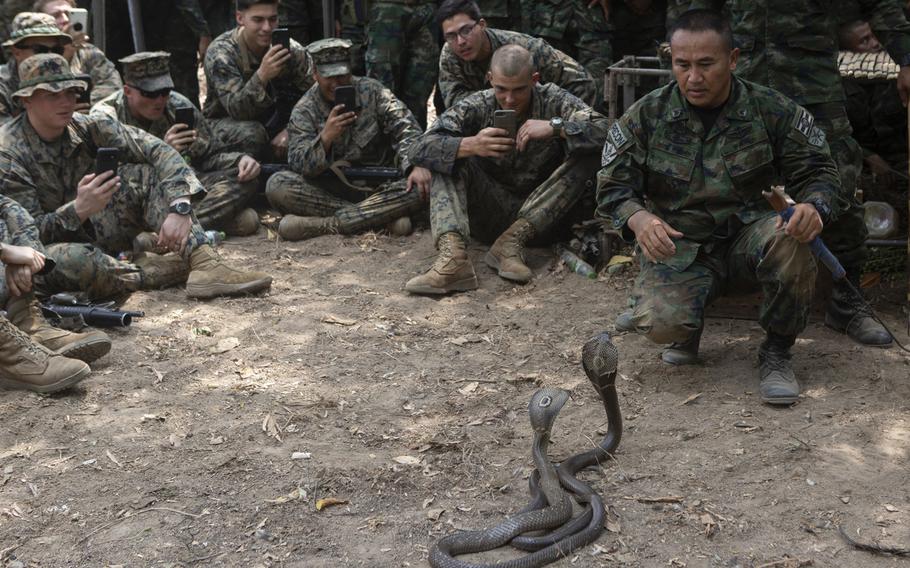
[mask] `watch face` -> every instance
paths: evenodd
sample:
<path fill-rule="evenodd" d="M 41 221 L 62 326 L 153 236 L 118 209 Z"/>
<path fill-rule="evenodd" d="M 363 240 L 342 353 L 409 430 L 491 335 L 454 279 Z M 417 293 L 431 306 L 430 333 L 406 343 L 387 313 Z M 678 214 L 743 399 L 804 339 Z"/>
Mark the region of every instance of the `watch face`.
<path fill-rule="evenodd" d="M 181 215 L 187 215 L 193 210 L 190 204 L 186 202 L 180 202 L 172 207 L 173 211 Z"/>

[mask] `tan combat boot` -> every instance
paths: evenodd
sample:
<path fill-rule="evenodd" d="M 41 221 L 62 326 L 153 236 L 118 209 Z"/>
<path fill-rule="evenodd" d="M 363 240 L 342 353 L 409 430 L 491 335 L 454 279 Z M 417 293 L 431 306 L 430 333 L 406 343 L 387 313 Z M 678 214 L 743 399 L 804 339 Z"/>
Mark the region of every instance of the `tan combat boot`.
<path fill-rule="evenodd" d="M 406 283 L 405 290 L 415 294 L 444 294 L 455 291 L 464 291 L 476 289 L 478 284 L 473 266 L 466 253 L 464 240 L 458 233 L 448 232 L 440 236 L 437 245 L 439 253 L 434 265 L 424 274 L 413 278 Z"/>
<path fill-rule="evenodd" d="M 133 238 L 133 251 L 134 255 L 138 255 L 144 252 L 153 252 L 157 254 L 164 254 L 170 252 L 164 247 L 159 247 L 157 243 L 158 239 L 157 233 L 151 232 L 141 232 Z"/>
<path fill-rule="evenodd" d="M 386 228 L 390 235 L 395 236 L 405 236 L 410 235 L 413 229 L 411 218 L 407 216 L 403 216 L 388 224 Z"/>
<path fill-rule="evenodd" d="M 534 228 L 527 220 L 519 218 L 496 240 L 485 256 L 485 261 L 488 266 L 497 270 L 499 277 L 521 283 L 527 283 L 533 278 L 533 272 L 525 265 L 522 254 L 523 247 L 534 236 Z"/>
<path fill-rule="evenodd" d="M 52 393 L 68 388 L 85 378 L 90 372 L 89 366 L 84 362 L 54 353 L 33 340 L 4 317 L 0 317 L 0 386 L 10 389 L 23 389 L 43 393 Z"/>
<path fill-rule="evenodd" d="M 226 223 L 223 228 L 224 232 L 229 236 L 246 236 L 255 234 L 259 230 L 260 222 L 258 213 L 253 208 L 247 208 L 237 214 L 237 216 Z"/>
<path fill-rule="evenodd" d="M 25 295 L 12 298 L 7 305 L 7 310 L 9 321 L 29 336 L 33 341 L 42 345 L 56 354 L 90 363 L 108 353 L 111 348 L 111 339 L 104 333 L 97 330 L 90 330 L 80 333 L 68 331 L 51 326 L 42 313 L 39 303 L 32 292 Z"/>
<path fill-rule="evenodd" d="M 199 246 L 193 250 L 190 256 L 190 272 L 186 286 L 187 295 L 191 298 L 207 299 L 219 296 L 230 296 L 254 293 L 268 289 L 273 279 L 270 275 L 261 272 L 243 271 L 228 266 L 210 245 L 204 244 Z"/>
<path fill-rule="evenodd" d="M 314 217 L 291 215 L 285 215 L 279 223 L 278 232 L 279 236 L 284 239 L 290 241 L 295 241 L 302 240 L 324 235 L 335 234 L 339 232 L 339 223 L 337 217 Z"/>
<path fill-rule="evenodd" d="M 175 254 L 160 255 L 152 253 L 142 253 L 132 262 L 140 268 L 141 279 L 140 290 L 158 290 L 186 283 L 189 273 L 189 263 L 179 255 Z"/>

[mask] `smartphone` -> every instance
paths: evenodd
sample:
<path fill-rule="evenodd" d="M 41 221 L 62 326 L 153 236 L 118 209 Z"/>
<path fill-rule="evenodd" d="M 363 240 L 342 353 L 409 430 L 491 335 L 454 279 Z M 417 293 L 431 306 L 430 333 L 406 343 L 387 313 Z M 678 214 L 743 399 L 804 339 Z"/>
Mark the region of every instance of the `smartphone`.
<path fill-rule="evenodd" d="M 175 110 L 175 123 L 186 124 L 191 131 L 195 126 L 195 109 L 192 107 L 177 107 Z"/>
<path fill-rule="evenodd" d="M 81 92 L 77 100 L 77 103 L 84 104 L 91 104 L 91 93 L 93 86 L 93 82 L 91 76 L 86 74 L 87 75 L 76 75 L 76 79 L 86 82 L 87 86 L 87 89 Z"/>
<path fill-rule="evenodd" d="M 291 50 L 290 39 L 290 33 L 288 28 L 279 27 L 273 30 L 271 37 L 271 45 L 275 45 L 280 44 L 286 49 Z"/>
<path fill-rule="evenodd" d="M 88 10 L 79 8 L 74 8 L 69 10 L 69 18 L 70 22 L 69 27 L 71 32 L 78 33 L 87 34 L 88 30 Z"/>
<path fill-rule="evenodd" d="M 493 127 L 505 130 L 509 133 L 509 137 L 514 139 L 517 134 L 517 118 L 516 111 L 512 110 L 494 110 Z"/>
<path fill-rule="evenodd" d="M 119 148 L 102 147 L 98 148 L 95 160 L 95 174 L 98 175 L 108 171 L 113 171 L 116 177 L 119 163 Z"/>
<path fill-rule="evenodd" d="M 334 89 L 334 101 L 335 105 L 343 104 L 345 107 L 345 112 L 354 112 L 357 110 L 356 101 L 356 88 L 352 85 L 345 86 L 339 86 Z"/>

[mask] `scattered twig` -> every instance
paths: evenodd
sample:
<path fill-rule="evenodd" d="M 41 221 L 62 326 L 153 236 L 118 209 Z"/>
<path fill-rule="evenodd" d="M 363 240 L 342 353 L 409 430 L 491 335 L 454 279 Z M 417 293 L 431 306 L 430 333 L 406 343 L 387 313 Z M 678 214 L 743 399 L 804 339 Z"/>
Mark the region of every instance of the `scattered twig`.
<path fill-rule="evenodd" d="M 856 540 L 849 536 L 843 526 L 838 526 L 839 532 L 843 539 L 850 545 L 858 549 L 877 554 L 888 554 L 898 556 L 910 556 L 910 548 L 904 548 L 882 545 L 871 543 L 863 543 Z"/>
<path fill-rule="evenodd" d="M 808 443 L 797 437 L 792 434 L 789 434 L 789 436 L 798 442 L 803 445 L 809 450 L 811 450 L 811 446 Z"/>
<path fill-rule="evenodd" d="M 783 559 L 763 564 L 755 567 L 758 568 L 801 568 L 814 565 L 812 559 L 806 560 L 802 560 L 794 558 L 785 558 Z"/>
<path fill-rule="evenodd" d="M 679 496 L 674 496 L 669 496 L 655 497 L 633 496 L 623 496 L 623 499 L 630 500 L 634 500 L 644 504 L 665 503 L 678 503 L 683 501 L 683 497 Z"/>
<path fill-rule="evenodd" d="M 19 544 L 0 550 L 0 561 L 1 561 L 7 558 L 10 553 L 21 546 L 21 544 Z"/>
<path fill-rule="evenodd" d="M 169 512 L 182 515 L 193 518 L 199 518 L 203 516 L 202 514 L 194 514 L 179 510 L 162 507 L 151 507 L 139 510 L 128 516 L 125 516 L 101 525 L 76 542 L 74 547 L 80 545 L 89 540 L 92 536 L 125 520 L 139 515 L 145 513 L 153 511 L 160 511 Z"/>

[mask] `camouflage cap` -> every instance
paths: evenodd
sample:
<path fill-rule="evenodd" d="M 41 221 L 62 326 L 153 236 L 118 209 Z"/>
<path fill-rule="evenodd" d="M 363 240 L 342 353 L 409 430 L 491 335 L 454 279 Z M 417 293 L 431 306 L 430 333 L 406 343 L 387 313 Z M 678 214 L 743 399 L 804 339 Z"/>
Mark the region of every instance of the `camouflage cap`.
<path fill-rule="evenodd" d="M 351 74 L 350 51 L 352 44 L 349 40 L 338 38 L 328 38 L 313 42 L 306 48 L 311 57 L 319 75 L 323 77 L 333 77 Z"/>
<path fill-rule="evenodd" d="M 168 88 L 174 89 L 174 84 L 169 69 L 169 62 L 170 54 L 162 51 L 154 52 L 140 52 L 118 60 L 122 65 L 124 83 L 146 91 L 156 91 Z"/>
<path fill-rule="evenodd" d="M 57 27 L 53 16 L 47 14 L 36 12 L 21 12 L 15 16 L 10 27 L 10 39 L 2 44 L 4 46 L 14 46 L 24 39 L 35 37 L 44 37 L 57 39 L 64 44 L 72 43 L 72 38 Z"/>
<path fill-rule="evenodd" d="M 77 78 L 71 71 L 66 60 L 60 55 L 50 53 L 34 55 L 25 59 L 18 67 L 21 88 L 12 94 L 14 98 L 31 96 L 35 90 L 44 90 L 56 93 L 73 87 L 85 90 L 89 87 L 86 82 Z"/>

